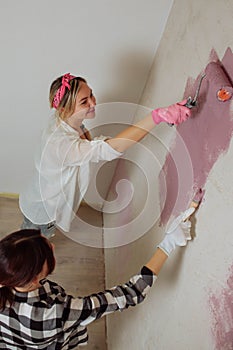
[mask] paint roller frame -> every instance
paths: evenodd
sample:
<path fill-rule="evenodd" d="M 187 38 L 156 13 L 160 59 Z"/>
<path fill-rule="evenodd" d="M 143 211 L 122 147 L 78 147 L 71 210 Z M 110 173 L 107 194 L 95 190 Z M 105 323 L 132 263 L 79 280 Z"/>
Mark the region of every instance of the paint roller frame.
<path fill-rule="evenodd" d="M 189 96 L 185 105 L 187 107 L 190 109 L 197 106 L 197 101 L 199 94 L 202 82 L 206 75 L 207 74 L 203 73 L 200 78 L 195 94 L 193 99 L 191 96 Z"/>
<path fill-rule="evenodd" d="M 190 109 L 192 109 L 192 108 L 197 106 L 197 101 L 199 94 L 202 82 L 206 75 L 207 74 L 203 73 L 200 78 L 195 94 L 193 99 L 191 96 L 189 96 L 185 105 L 183 105 Z M 169 126 L 174 126 L 174 124 L 172 123 L 168 123 Z"/>

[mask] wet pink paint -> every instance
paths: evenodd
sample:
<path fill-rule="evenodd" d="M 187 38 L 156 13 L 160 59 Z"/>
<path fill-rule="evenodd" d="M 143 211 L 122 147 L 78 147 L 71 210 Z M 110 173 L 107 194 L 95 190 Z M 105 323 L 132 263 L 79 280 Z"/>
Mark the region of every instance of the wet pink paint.
<path fill-rule="evenodd" d="M 231 100 L 224 102 L 218 100 L 216 94 L 218 89 L 221 88 L 221 78 L 216 81 L 213 69 L 207 71 L 202 83 L 198 100 L 198 106 L 193 108 L 191 118 L 186 122 L 177 127 L 177 137 L 167 157 L 162 171 L 160 174 L 160 187 L 161 203 L 165 203 L 161 213 L 161 223 L 164 224 L 168 221 L 171 214 L 176 215 L 188 207 L 198 188 L 204 188 L 209 173 L 218 158 L 222 153 L 226 152 L 229 146 L 233 131 L 233 119 L 230 110 L 230 106 Z M 193 175 L 193 183 L 191 184 L 187 181 L 178 181 L 182 178 L 185 179 L 185 174 L 189 175 L 185 166 L 182 166 L 182 158 L 179 163 L 173 159 L 179 159 L 180 155 L 180 145 L 179 136 L 183 139 L 191 159 Z M 227 83 L 233 85 L 233 52 L 228 48 L 221 62 L 217 58 L 216 54 L 212 51 L 211 56 L 224 70 L 228 79 Z M 184 97 L 194 96 L 200 76 L 194 81 L 190 78 L 187 83 L 185 91 Z M 222 80 L 222 85 L 225 86 L 226 82 Z M 164 197 L 165 189 L 166 191 L 166 199 Z"/>
<path fill-rule="evenodd" d="M 222 288 L 220 292 L 209 292 L 209 303 L 211 312 L 213 316 L 212 328 L 212 332 L 215 343 L 215 350 L 233 350 L 233 264 L 230 269 L 230 273 L 227 279 L 225 288 Z"/>

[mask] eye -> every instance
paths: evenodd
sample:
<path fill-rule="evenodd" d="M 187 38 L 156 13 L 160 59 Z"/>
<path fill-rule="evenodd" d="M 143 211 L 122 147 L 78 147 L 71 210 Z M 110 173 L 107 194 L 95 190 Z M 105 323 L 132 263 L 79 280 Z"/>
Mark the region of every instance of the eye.
<path fill-rule="evenodd" d="M 87 100 L 84 100 L 81 104 L 81 105 L 85 105 L 87 102 Z"/>

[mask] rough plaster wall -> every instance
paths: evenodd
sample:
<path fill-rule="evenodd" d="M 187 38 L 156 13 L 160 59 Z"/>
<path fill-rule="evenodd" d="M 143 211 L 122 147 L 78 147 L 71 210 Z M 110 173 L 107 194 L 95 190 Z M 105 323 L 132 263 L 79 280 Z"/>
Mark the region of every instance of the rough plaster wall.
<path fill-rule="evenodd" d="M 232 252 L 233 241 L 231 220 L 233 204 L 232 180 L 233 172 L 232 160 L 233 154 L 233 143 L 231 142 L 228 151 L 219 158 L 209 174 L 205 188 L 205 199 L 196 215 L 195 229 L 196 239 L 185 249 L 177 250 L 170 258 L 145 302 L 136 308 L 108 317 L 107 326 L 109 350 L 128 349 L 189 350 L 226 350 L 233 349 L 232 331 L 233 327 L 232 303 L 232 267 L 233 263 Z M 182 98 L 187 79 L 191 76 L 196 78 L 208 62 L 210 51 L 214 48 L 221 59 L 228 45 L 233 50 L 232 23 L 233 5 L 232 1 L 202 0 L 191 1 L 183 0 L 175 0 L 160 46 L 155 58 L 141 101 L 142 105 L 150 107 L 167 105 Z M 163 236 L 163 229 L 156 224 L 147 234 L 133 243 L 117 248 L 106 250 L 106 280 L 108 286 L 127 280 L 130 275 L 136 272 L 152 253 L 156 245 Z M 162 164 L 165 155 L 156 138 L 152 135 L 142 143 L 157 155 Z M 156 131 L 167 144 L 171 138 L 174 131 L 165 126 Z M 133 165 L 126 163 L 124 173 L 135 183 L 137 174 L 133 169 Z M 112 218 L 107 217 L 106 224 L 111 224 Z M 139 152 L 134 158 L 143 156 Z M 155 172 L 155 186 L 158 185 Z M 159 198 L 155 197 L 155 203 Z"/>

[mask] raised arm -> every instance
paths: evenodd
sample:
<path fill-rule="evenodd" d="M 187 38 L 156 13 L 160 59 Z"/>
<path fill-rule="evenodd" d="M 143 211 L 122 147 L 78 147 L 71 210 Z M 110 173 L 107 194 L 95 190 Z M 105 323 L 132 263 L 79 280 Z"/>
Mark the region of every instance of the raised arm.
<path fill-rule="evenodd" d="M 154 110 L 150 113 L 143 119 L 134 125 L 127 128 L 121 132 L 113 138 L 106 140 L 106 141 L 111 147 L 119 152 L 123 152 L 133 145 L 134 143 L 138 142 L 148 134 L 154 127 L 162 122 L 167 122 L 165 123 L 177 125 L 181 123 L 190 117 L 191 113 L 189 108 L 185 107 L 186 99 L 183 102 L 177 103 L 165 108 L 159 108 Z"/>
<path fill-rule="evenodd" d="M 134 275 L 129 281 L 125 283 L 104 291 L 82 298 L 71 298 L 71 311 L 69 322 L 78 322 L 79 324 L 84 326 L 103 316 L 118 310 L 122 311 L 131 306 L 135 306 L 143 301 L 153 284 L 166 260 L 173 250 L 178 246 L 185 246 L 191 238 L 190 233 L 191 223 L 188 219 L 195 209 L 193 208 L 187 210 L 178 217 L 174 221 L 167 231 L 165 236 L 161 243 L 157 247 L 153 256 L 138 274 Z"/>
<path fill-rule="evenodd" d="M 157 276 L 163 265 L 170 254 L 174 251 L 177 246 L 187 246 L 187 241 L 191 240 L 190 230 L 191 228 L 191 223 L 188 218 L 192 215 L 195 210 L 193 207 L 188 209 L 176 218 L 172 223 L 166 232 L 165 236 L 161 243 L 158 245 L 157 249 L 152 257 L 145 266 L 149 268 Z"/>

